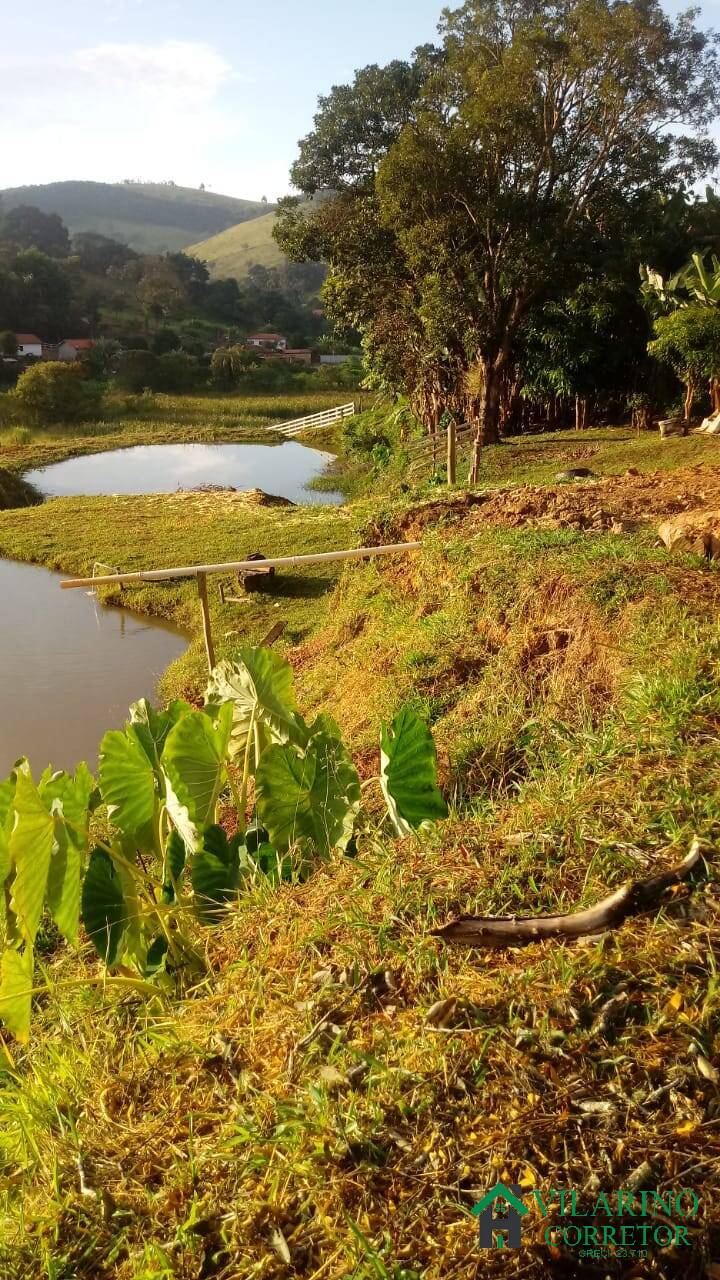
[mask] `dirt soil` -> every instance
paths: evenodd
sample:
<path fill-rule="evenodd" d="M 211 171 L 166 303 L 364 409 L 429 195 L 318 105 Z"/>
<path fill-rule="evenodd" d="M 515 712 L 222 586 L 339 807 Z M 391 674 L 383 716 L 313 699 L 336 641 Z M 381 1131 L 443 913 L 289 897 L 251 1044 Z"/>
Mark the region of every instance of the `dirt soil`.
<path fill-rule="evenodd" d="M 441 519 L 462 520 L 472 514 L 473 522 L 484 526 L 517 527 L 528 525 L 549 528 L 569 528 L 625 532 L 682 512 L 720 506 L 720 466 L 702 465 L 670 472 L 662 471 L 640 474 L 631 469 L 623 475 L 566 482 L 554 486 L 528 485 L 480 493 L 465 494 L 446 502 L 440 500 L 422 504 L 394 519 L 389 527 L 372 529 L 372 534 L 393 534 L 411 538 L 420 535 L 423 529 Z"/>

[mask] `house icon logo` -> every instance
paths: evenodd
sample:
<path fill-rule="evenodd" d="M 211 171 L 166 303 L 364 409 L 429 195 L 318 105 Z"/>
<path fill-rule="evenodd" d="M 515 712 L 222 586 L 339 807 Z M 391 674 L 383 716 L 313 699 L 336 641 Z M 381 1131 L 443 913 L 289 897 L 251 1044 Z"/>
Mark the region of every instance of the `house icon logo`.
<path fill-rule="evenodd" d="M 471 1213 L 479 1219 L 479 1246 L 484 1249 L 509 1247 L 514 1248 L 521 1248 L 521 1220 L 529 1211 L 522 1199 L 522 1188 L 517 1184 L 509 1184 L 497 1183 L 474 1207 Z M 494 1204 L 498 1200 L 503 1200 L 505 1207 L 502 1216 L 495 1216 Z M 507 1243 L 504 1237 L 507 1233 Z M 494 1233 L 498 1233 L 497 1240 Z"/>

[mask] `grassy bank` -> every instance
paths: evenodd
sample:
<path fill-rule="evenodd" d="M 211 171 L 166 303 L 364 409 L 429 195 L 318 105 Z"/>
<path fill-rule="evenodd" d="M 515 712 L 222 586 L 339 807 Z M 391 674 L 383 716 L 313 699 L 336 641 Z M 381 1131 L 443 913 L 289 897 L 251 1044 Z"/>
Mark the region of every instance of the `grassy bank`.
<path fill-rule="evenodd" d="M 648 1187 L 695 1187 L 701 1203 L 683 1250 L 656 1250 L 648 1274 L 701 1276 L 717 1250 L 719 1138 L 716 1084 L 697 1069 L 699 1052 L 712 1073 L 720 1052 L 720 1009 L 715 960 L 720 920 L 714 852 L 720 827 L 719 571 L 692 557 L 671 558 L 648 532 L 618 535 L 563 529 L 484 529 L 473 511 L 449 521 L 441 512 L 424 527 L 424 550 L 409 561 L 374 563 L 344 573 L 332 595 L 283 599 L 283 611 L 298 608 L 293 656 L 303 707 L 320 706 L 338 717 L 366 779 L 376 772 L 378 722 L 408 698 L 432 721 L 452 817 L 431 834 L 398 842 L 379 819 L 369 818 L 354 858 L 334 858 L 303 884 L 246 893 L 219 932 L 203 935 L 209 976 L 185 1002 L 142 1003 L 58 985 L 96 967 L 88 950 L 52 949 L 46 966 L 57 994 L 38 1003 L 34 1043 L 0 1072 L 1 1257 L 8 1280 L 43 1274 L 57 1280 L 192 1280 L 300 1276 L 315 1280 L 470 1280 L 476 1276 L 598 1275 L 595 1262 L 546 1245 L 538 1211 L 523 1222 L 524 1250 L 479 1254 L 472 1205 L 500 1177 L 529 1189 L 576 1188 L 582 1202 L 641 1178 Z M 80 524 L 92 519 L 98 555 L 134 567 L 130 549 L 144 537 L 170 560 L 202 549 L 219 557 L 238 544 L 238 501 L 197 507 L 197 496 L 137 504 L 69 501 L 0 518 L 0 548 L 85 568 L 90 558 Z M 577 945 L 535 944 L 520 952 L 448 952 L 428 931 L 456 914 L 529 913 L 590 904 L 623 881 L 677 863 L 695 832 L 703 839 L 709 870 L 693 892 L 671 894 L 662 910 Z M 250 512 L 253 546 L 266 534 L 296 548 L 352 534 L 370 512 L 259 510 Z M 178 584 L 139 592 L 144 607 L 182 611 L 192 605 Z M 602 1263 L 602 1274 L 627 1275 L 638 1260 L 615 1255 Z"/>
<path fill-rule="evenodd" d="M 303 711 L 325 710 L 341 725 L 364 780 L 368 814 L 353 857 L 334 857 L 303 884 L 255 886 L 215 931 L 197 931 L 209 973 L 186 1000 L 119 998 L 75 982 L 99 972 L 89 945 L 74 953 L 48 934 L 42 965 L 52 990 L 37 1001 L 32 1045 L 0 1055 L 0 1272 L 5 1280 L 281 1280 L 472 1280 L 476 1277 L 708 1276 L 720 1249 L 718 1068 L 720 1064 L 719 909 L 716 857 L 720 823 L 720 574 L 715 564 L 659 548 L 653 519 L 634 531 L 529 526 L 521 498 L 507 507 L 518 527 L 505 527 L 502 506 L 467 505 L 452 494 L 420 509 L 411 494 L 371 498 L 340 509 L 255 506 L 239 494 L 189 494 L 137 498 L 68 499 L 0 514 L 0 552 L 84 574 L 96 558 L 125 569 L 349 546 L 361 539 L 422 534 L 423 550 L 409 558 L 281 577 L 240 604 L 221 604 L 214 584 L 210 608 L 221 654 L 283 620 Z M 700 1203 L 683 1248 L 654 1248 L 648 1262 L 613 1252 L 601 1262 L 547 1244 L 538 1207 L 523 1222 L 523 1249 L 479 1253 L 472 1205 L 499 1179 L 540 1191 L 574 1188 L 582 1206 L 628 1185 L 696 1191 Z M 696 833 L 708 862 L 696 886 L 669 894 L 659 910 L 577 944 L 541 943 L 517 952 L 449 951 L 430 931 L 458 914 L 561 912 L 592 904 L 629 879 L 679 863 Z M 432 724 L 450 819 L 424 835 L 395 840 L 375 801 L 379 723 L 407 700 Z M 697 438 L 664 442 L 619 432 L 533 439 L 486 453 L 487 484 L 502 487 L 510 449 L 524 478 L 541 484 L 567 465 L 587 465 L 603 476 L 716 462 L 717 443 Z M 112 597 L 198 631 L 195 588 L 179 583 L 147 585 Z M 204 658 L 198 637 L 166 677 L 163 692 L 198 691 L 204 682 Z M 710 468 L 676 477 L 677 494 L 713 494 L 719 479 Z M 571 455 L 580 447 L 596 450 L 588 462 Z"/>

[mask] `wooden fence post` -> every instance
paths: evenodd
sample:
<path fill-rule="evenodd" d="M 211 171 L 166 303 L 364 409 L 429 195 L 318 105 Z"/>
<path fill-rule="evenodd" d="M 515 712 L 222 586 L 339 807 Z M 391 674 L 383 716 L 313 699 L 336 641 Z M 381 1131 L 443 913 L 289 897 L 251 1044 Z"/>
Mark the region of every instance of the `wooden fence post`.
<path fill-rule="evenodd" d="M 456 482 L 456 425 L 453 419 L 449 424 L 447 430 L 447 482 L 449 486 L 454 486 Z"/>
<path fill-rule="evenodd" d="M 199 571 L 197 578 L 198 595 L 200 600 L 202 616 L 204 637 L 207 657 L 210 673 L 215 668 L 215 656 L 211 628 L 207 586 L 207 574 Z"/>

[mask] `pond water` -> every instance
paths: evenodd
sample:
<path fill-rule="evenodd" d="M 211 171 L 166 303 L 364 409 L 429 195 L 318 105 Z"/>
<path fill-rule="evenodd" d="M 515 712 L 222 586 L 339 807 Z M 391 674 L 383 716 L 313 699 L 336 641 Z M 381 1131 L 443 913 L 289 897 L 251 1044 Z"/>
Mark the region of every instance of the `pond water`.
<path fill-rule="evenodd" d="M 144 696 L 152 700 L 157 680 L 169 663 L 186 649 L 187 639 L 170 625 L 120 608 L 105 608 L 82 590 L 60 591 L 61 576 L 38 566 L 0 560 L 0 779 L 4 778 L 20 754 L 28 756 L 35 776 L 50 762 L 57 768 L 72 768 L 82 759 L 95 769 L 99 742 L 107 729 L 123 726 L 130 703 Z"/>
<path fill-rule="evenodd" d="M 323 473 L 334 455 L 291 441 L 275 445 L 196 443 L 140 446 L 72 458 L 60 463 L 28 472 L 24 478 L 49 497 L 84 495 L 161 493 L 209 485 L 246 489 L 259 488 L 271 494 L 304 503 L 336 503 L 342 500 L 340 493 L 310 491 L 305 487 L 311 479 Z"/>

